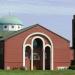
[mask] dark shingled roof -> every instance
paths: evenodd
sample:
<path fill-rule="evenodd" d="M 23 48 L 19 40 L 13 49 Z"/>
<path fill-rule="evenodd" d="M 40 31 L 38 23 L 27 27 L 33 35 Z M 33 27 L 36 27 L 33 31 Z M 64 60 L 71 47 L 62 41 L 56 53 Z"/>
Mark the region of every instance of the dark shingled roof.
<path fill-rule="evenodd" d="M 11 32 L 3 32 L 5 31 L 1 32 L 0 33 L 1 34 L 3 34 L 0 36 L 4 36 L 0 38 L 0 40 L 5 40 L 14 36 L 28 30 L 34 27 L 39 26 L 49 31 L 50 32 L 51 32 L 56 35 L 69 42 L 70 41 L 65 38 L 53 32 L 48 29 L 47 29 L 44 27 L 38 24 L 36 24 L 31 26 L 30 26 L 17 31 Z"/>

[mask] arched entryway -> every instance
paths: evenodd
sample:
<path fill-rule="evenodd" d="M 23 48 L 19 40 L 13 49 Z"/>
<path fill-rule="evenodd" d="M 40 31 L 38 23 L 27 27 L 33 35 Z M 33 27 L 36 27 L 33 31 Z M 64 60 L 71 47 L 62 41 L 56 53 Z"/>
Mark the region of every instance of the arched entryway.
<path fill-rule="evenodd" d="M 46 66 L 45 66 L 45 48 L 46 48 L 47 44 L 45 43 L 45 41 L 43 37 L 45 37 L 48 41 L 50 46 L 50 49 L 52 49 L 50 50 L 50 69 L 53 70 L 53 67 L 54 65 L 53 65 L 53 43 L 52 43 L 52 40 L 50 39 L 50 37 L 47 36 L 46 34 L 43 33 L 37 32 L 31 34 L 26 37 L 23 44 L 23 67 L 25 67 L 26 68 L 26 62 L 25 62 L 25 51 L 26 51 L 26 46 L 28 46 L 29 45 L 31 47 L 31 70 L 34 70 L 34 60 L 33 59 L 35 59 L 33 58 L 34 55 L 38 55 L 35 53 L 33 54 L 34 51 L 34 47 L 33 48 L 34 40 L 39 39 L 42 41 L 43 48 L 41 48 L 42 54 L 43 56 L 42 56 L 42 68 L 44 71 Z M 30 44 L 26 42 L 29 41 L 29 39 L 31 39 L 31 43 Z M 34 36 L 34 37 L 33 36 Z M 33 38 L 32 37 L 33 37 Z"/>
<path fill-rule="evenodd" d="M 33 42 L 33 68 L 36 69 L 42 70 L 43 68 L 43 42 L 40 38 L 36 38 Z"/>
<path fill-rule="evenodd" d="M 50 59 L 51 61 L 50 56 L 50 47 L 46 46 L 48 47 L 45 47 L 45 68 L 46 70 L 50 70 Z"/>
<path fill-rule="evenodd" d="M 31 48 L 28 46 L 27 45 L 25 52 L 25 61 L 26 65 L 25 66 L 27 67 L 24 67 L 28 70 L 31 69 Z"/>

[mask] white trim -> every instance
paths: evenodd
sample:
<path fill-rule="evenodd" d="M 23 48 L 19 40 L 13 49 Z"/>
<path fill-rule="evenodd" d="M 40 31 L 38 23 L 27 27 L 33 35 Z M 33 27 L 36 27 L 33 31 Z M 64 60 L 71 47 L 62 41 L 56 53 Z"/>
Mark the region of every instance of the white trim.
<path fill-rule="evenodd" d="M 18 24 L 14 25 L 8 24 L 10 25 L 3 25 L 3 31 L 17 31 L 23 28 L 22 27 L 21 25 L 16 25 Z M 14 26 L 14 28 L 11 27 Z M 20 28 L 17 27 L 20 26 Z M 7 26 L 6 28 L 4 27 Z"/>
<path fill-rule="evenodd" d="M 52 58 L 51 55 L 52 57 L 51 52 L 51 46 L 48 44 L 45 45 L 45 51 L 47 46 L 48 47 L 50 48 L 50 59 Z M 51 64 L 50 64 L 50 70 L 51 68 Z M 50 62 L 51 63 L 51 59 L 50 61 Z"/>
<path fill-rule="evenodd" d="M 24 57 L 25 51 L 25 46 L 26 42 L 28 39 L 30 37 L 34 35 L 38 35 L 37 34 L 45 36 L 49 41 L 51 44 L 51 70 L 55 69 L 54 68 L 53 59 L 53 43 L 51 39 L 50 40 L 50 36 L 49 38 L 46 34 L 40 32 L 36 32 L 34 33 L 33 33 L 27 36 L 24 41 L 23 46 L 23 67 L 25 67 L 25 60 L 24 62 L 25 56 Z M 31 46 L 31 48 L 31 52 L 33 49 Z M 32 69 L 30 70 L 33 70 L 33 66 Z M 45 48 L 44 49 L 45 51 Z M 32 53 L 33 53 L 34 52 L 32 52 Z M 32 55 L 32 57 L 33 57 L 33 56 Z M 32 61 L 32 63 L 33 63 L 33 62 Z"/>
<path fill-rule="evenodd" d="M 31 47 L 31 44 L 25 44 L 25 48 L 27 46 Z"/>
<path fill-rule="evenodd" d="M 44 54 L 45 56 L 44 52 L 45 48 L 44 50 L 45 46 L 44 48 L 45 44 L 45 42 L 43 38 L 39 36 L 35 36 L 34 38 L 33 36 L 32 43 L 31 42 L 33 48 L 33 44 L 34 40 L 38 38 L 42 40 L 43 44 L 43 70 L 45 70 L 45 60 L 44 56 L 45 58 Z"/>
<path fill-rule="evenodd" d="M 30 54 L 32 52 L 31 45 L 30 44 L 27 44 L 25 45 L 25 52 L 24 53 L 26 52 L 26 47 L 30 47 L 30 50 L 31 50 Z M 27 70 L 27 67 L 24 68 Z M 24 59 L 24 63 L 26 59 Z M 25 58 L 26 54 L 24 55 Z M 30 59 L 31 59 L 31 56 L 30 56 Z M 30 63 L 32 63 L 31 60 Z M 24 64 L 26 66 L 26 64 Z M 31 55 L 31 54 L 30 55 Z"/>
<path fill-rule="evenodd" d="M 58 65 L 57 70 L 65 70 L 69 68 L 66 66 L 59 66 Z"/>
<path fill-rule="evenodd" d="M 31 45 L 31 70 L 33 70 L 33 47 Z"/>
<path fill-rule="evenodd" d="M 51 45 L 47 44 L 44 46 L 47 47 L 47 46 L 51 48 Z"/>
<path fill-rule="evenodd" d="M 27 46 L 29 46 L 31 48 L 31 45 L 29 44 L 25 44 L 24 48 L 23 57 L 23 62 L 26 62 L 25 61 L 25 51 Z M 23 67 L 27 66 L 23 63 Z M 33 49 L 31 49 L 31 50 L 32 50 Z"/>

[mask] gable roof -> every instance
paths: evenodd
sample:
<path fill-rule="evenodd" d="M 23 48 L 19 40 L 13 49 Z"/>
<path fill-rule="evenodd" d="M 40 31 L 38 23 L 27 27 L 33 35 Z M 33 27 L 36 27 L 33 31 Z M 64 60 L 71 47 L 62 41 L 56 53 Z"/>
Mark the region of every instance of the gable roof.
<path fill-rule="evenodd" d="M 12 32 L 12 33 L 7 35 L 2 38 L 0 38 L 0 40 L 5 40 L 14 36 L 18 35 L 19 34 L 32 28 L 35 27 L 39 26 L 52 33 L 55 35 L 56 35 L 65 40 L 69 42 L 70 42 L 70 41 L 63 37 L 59 35 L 48 29 L 38 24 L 36 24 L 31 26 L 30 26 L 17 31 Z"/>

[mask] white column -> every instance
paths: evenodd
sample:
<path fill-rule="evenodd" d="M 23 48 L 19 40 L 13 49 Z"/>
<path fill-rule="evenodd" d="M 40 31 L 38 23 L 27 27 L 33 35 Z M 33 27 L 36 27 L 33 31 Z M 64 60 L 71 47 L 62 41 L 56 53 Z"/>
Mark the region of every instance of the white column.
<path fill-rule="evenodd" d="M 45 70 L 45 47 L 43 50 L 43 70 Z"/>
<path fill-rule="evenodd" d="M 31 70 L 33 70 L 33 48 L 31 48 Z"/>
<path fill-rule="evenodd" d="M 54 66 L 53 65 L 53 47 L 51 47 L 51 69 L 52 71 Z"/>

